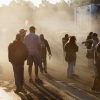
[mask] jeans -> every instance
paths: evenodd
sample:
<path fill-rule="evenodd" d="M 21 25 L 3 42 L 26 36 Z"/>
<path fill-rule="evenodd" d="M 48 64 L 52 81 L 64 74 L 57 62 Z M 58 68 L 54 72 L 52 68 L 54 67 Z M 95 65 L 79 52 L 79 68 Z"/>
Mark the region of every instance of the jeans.
<path fill-rule="evenodd" d="M 72 75 L 73 71 L 73 67 L 75 63 L 75 61 L 71 62 L 68 62 L 67 74 Z"/>
<path fill-rule="evenodd" d="M 44 70 L 47 70 L 47 65 L 46 54 L 45 56 L 41 56 L 42 61 L 44 65 Z M 40 70 L 42 68 L 43 70 L 42 62 L 40 66 L 39 64 Z"/>
<path fill-rule="evenodd" d="M 97 74 L 96 67 L 94 63 L 94 59 L 93 57 L 92 64 L 92 65 L 94 69 L 94 75 L 96 75 Z"/>
<path fill-rule="evenodd" d="M 17 88 L 17 89 L 21 89 L 23 85 L 24 81 L 24 65 L 13 65 L 13 68 L 15 80 L 15 84 Z"/>

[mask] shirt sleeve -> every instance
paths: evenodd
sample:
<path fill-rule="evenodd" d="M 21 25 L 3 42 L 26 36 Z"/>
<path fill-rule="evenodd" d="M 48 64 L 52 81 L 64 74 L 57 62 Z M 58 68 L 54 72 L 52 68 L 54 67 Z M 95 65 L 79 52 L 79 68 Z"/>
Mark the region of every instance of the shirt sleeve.
<path fill-rule="evenodd" d="M 48 41 L 46 41 L 47 49 L 49 53 L 50 55 L 51 53 L 51 51 Z"/>

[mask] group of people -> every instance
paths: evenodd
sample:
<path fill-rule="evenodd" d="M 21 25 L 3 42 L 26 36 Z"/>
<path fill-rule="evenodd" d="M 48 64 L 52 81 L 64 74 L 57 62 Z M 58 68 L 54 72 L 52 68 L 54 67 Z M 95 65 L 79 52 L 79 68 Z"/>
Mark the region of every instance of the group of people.
<path fill-rule="evenodd" d="M 100 43 L 98 38 L 98 34 L 96 33 L 90 32 L 88 36 L 87 37 L 86 41 L 81 43 L 84 44 L 85 43 L 87 49 L 87 53 L 86 56 L 88 59 L 88 67 L 93 67 L 94 69 L 94 74 L 95 75 L 91 76 L 95 78 L 93 86 L 90 90 L 93 92 L 98 93 L 100 93 L 99 89 L 100 91 Z"/>
<path fill-rule="evenodd" d="M 27 59 L 27 65 L 29 66 L 28 68 L 29 78 L 29 82 L 33 82 L 32 75 L 32 68 L 34 62 L 35 70 L 35 82 L 38 83 L 43 82 L 41 81 L 43 80 L 39 79 L 38 74 L 38 67 L 40 67 L 41 74 L 42 73 L 44 72 L 47 73 L 47 62 L 46 58 L 47 54 L 47 49 L 50 57 L 51 56 L 51 52 L 50 47 L 47 40 L 45 39 L 43 34 L 40 35 L 40 38 L 39 36 L 35 34 L 36 28 L 33 26 L 32 25 L 29 29 L 30 32 L 27 36 L 26 33 L 27 31 L 23 29 L 22 29 L 18 32 L 20 33 L 16 35 L 16 38 L 12 44 L 11 42 L 9 46 L 8 47 L 8 55 L 9 61 L 13 66 L 14 75 L 15 79 L 16 90 L 13 92 L 17 93 L 21 92 L 23 87 L 24 79 L 24 63 Z M 44 65 L 44 66 L 43 68 L 42 61 Z"/>
<path fill-rule="evenodd" d="M 43 34 L 40 35 L 40 38 L 39 36 L 35 34 L 36 28 L 33 26 L 32 25 L 29 29 L 30 32 L 27 36 L 26 33 L 27 31 L 23 29 L 22 29 L 18 32 L 20 33 L 16 35 L 16 38 L 12 44 L 11 42 L 9 46 L 8 47 L 8 53 L 9 63 L 10 61 L 13 66 L 13 70 L 14 72 L 15 82 L 16 88 L 15 93 L 17 93 L 21 92 L 23 87 L 24 81 L 24 63 L 27 59 L 28 70 L 29 76 L 29 82 L 33 82 L 32 75 L 32 67 L 34 62 L 35 70 L 35 82 L 38 83 L 42 82 L 42 81 L 38 76 L 38 67 L 40 68 L 40 72 L 43 73 L 43 72 L 47 73 L 47 49 L 50 57 L 52 56 L 50 47 L 48 41 L 45 39 Z M 92 32 L 91 31 L 87 37 L 86 41 L 82 42 L 82 44 L 85 44 L 87 49 L 87 53 L 86 56 L 88 59 L 88 65 L 89 67 L 93 66 L 94 68 L 94 76 L 92 77 L 95 77 L 94 83 L 92 88 L 90 89 L 92 92 L 99 93 L 100 87 L 100 51 L 100 43 L 98 38 L 98 34 Z M 75 36 L 71 36 L 69 37 L 66 33 L 64 38 L 62 38 L 63 48 L 64 53 L 65 61 L 68 62 L 67 75 L 68 78 L 70 78 L 73 76 L 74 72 L 74 67 L 76 63 L 76 52 L 78 52 L 78 47 L 76 42 L 76 38 Z M 43 65 L 42 63 L 43 61 Z"/>

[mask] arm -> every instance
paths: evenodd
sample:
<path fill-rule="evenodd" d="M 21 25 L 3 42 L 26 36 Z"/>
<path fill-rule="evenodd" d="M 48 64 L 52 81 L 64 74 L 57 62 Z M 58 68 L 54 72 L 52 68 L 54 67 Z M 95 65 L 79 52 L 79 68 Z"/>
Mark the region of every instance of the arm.
<path fill-rule="evenodd" d="M 25 44 L 24 43 L 24 47 L 25 55 L 24 53 L 25 60 L 27 60 L 29 53 L 27 48 Z"/>
<path fill-rule="evenodd" d="M 39 53 L 41 54 L 41 44 L 42 43 L 38 44 Z"/>
<path fill-rule="evenodd" d="M 47 49 L 49 53 L 49 55 L 51 55 L 51 51 L 50 47 L 48 43 L 48 41 L 46 41 Z"/>
<path fill-rule="evenodd" d="M 10 63 L 11 61 L 11 55 L 10 48 L 10 44 L 8 47 L 8 57 Z"/>
<path fill-rule="evenodd" d="M 91 39 L 87 40 L 81 43 L 83 44 L 88 42 L 92 42 L 93 40 L 94 39 Z"/>

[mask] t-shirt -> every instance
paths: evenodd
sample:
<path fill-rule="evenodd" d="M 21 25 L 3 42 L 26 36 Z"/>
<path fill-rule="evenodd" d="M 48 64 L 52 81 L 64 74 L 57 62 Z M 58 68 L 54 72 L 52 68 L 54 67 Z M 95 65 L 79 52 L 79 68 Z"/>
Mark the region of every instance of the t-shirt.
<path fill-rule="evenodd" d="M 98 43 L 95 48 L 95 57 L 94 62 L 95 60 L 95 64 L 100 64 L 100 60 L 97 55 L 97 53 L 100 53 L 100 43 Z"/>
<path fill-rule="evenodd" d="M 26 45 L 28 49 L 29 55 L 38 55 L 39 53 L 38 43 L 39 44 L 41 44 L 41 40 L 40 40 L 39 36 L 33 33 L 29 33 L 25 38 L 24 41 L 25 46 Z"/>
<path fill-rule="evenodd" d="M 95 46 L 100 42 L 98 41 L 100 40 L 94 41 L 94 39 L 91 47 L 91 49 L 95 49 Z"/>

